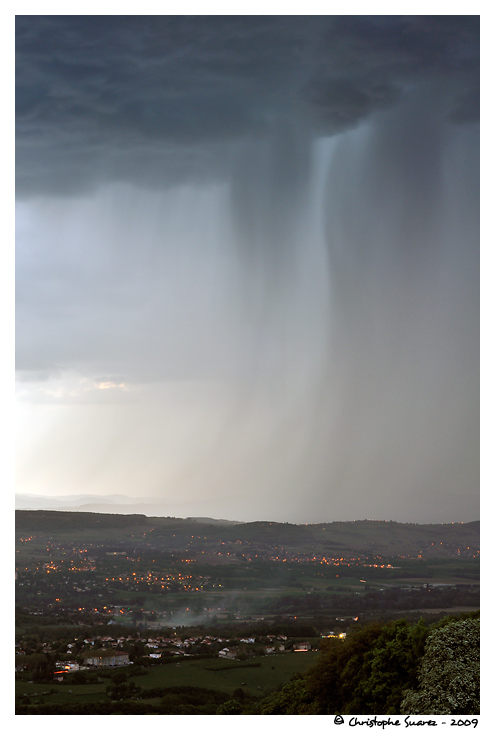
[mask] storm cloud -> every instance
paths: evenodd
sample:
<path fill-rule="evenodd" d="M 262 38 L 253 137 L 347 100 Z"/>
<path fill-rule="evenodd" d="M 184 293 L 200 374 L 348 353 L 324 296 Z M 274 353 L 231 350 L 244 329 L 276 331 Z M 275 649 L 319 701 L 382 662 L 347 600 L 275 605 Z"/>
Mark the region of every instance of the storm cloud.
<path fill-rule="evenodd" d="M 367 518 L 433 521 L 476 519 L 478 513 L 479 375 L 479 20 L 478 16 L 19 16 L 16 23 L 17 363 L 19 385 L 18 490 L 42 493 L 135 493 L 170 505 L 169 514 L 300 521 Z"/>
<path fill-rule="evenodd" d="M 101 182 L 123 180 L 140 184 L 177 184 L 177 180 L 229 175 L 234 143 L 247 137 L 261 138 L 278 133 L 279 125 L 297 126 L 311 137 L 343 131 L 360 123 L 377 110 L 395 103 L 411 87 L 426 83 L 443 96 L 443 113 L 461 121 L 475 118 L 479 72 L 478 18 L 474 16 L 434 17 L 258 16 L 18 16 L 17 21 L 16 87 L 17 185 L 19 196 L 51 191 L 60 194 L 90 188 Z"/>

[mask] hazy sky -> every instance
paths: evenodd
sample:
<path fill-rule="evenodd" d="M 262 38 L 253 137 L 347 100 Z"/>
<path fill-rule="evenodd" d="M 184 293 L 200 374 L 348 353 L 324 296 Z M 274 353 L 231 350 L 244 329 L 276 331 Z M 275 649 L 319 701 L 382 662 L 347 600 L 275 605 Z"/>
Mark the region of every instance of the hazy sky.
<path fill-rule="evenodd" d="M 479 518 L 479 18 L 475 16 L 376 16 L 18 16 L 16 23 L 16 257 L 17 491 L 43 495 L 114 494 L 162 502 L 167 515 L 308 522 L 371 518 L 421 522 L 466 521 Z"/>

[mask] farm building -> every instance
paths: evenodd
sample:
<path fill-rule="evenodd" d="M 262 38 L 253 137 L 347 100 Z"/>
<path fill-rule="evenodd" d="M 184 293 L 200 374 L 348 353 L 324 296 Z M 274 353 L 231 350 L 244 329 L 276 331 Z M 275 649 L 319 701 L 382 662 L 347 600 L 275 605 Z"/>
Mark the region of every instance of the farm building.
<path fill-rule="evenodd" d="M 92 650 L 88 651 L 83 654 L 83 663 L 85 666 L 104 667 L 109 667 L 124 666 L 129 664 L 129 655 L 125 652 L 109 650 Z"/>

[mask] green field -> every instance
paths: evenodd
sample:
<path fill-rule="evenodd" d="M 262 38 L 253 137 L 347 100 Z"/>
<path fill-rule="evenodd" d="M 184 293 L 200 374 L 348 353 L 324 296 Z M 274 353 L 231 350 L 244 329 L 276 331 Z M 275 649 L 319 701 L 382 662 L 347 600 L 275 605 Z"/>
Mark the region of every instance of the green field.
<path fill-rule="evenodd" d="M 285 655 L 261 656 L 247 662 L 243 662 L 221 658 L 205 659 L 162 666 L 151 669 L 148 675 L 134 678 L 134 681 L 145 690 L 154 687 L 194 686 L 231 693 L 241 686 L 254 697 L 261 697 L 275 690 L 278 686 L 287 682 L 294 673 L 304 672 L 315 663 L 319 652 L 292 652 Z"/>
<path fill-rule="evenodd" d="M 51 684 L 45 684 L 16 680 L 15 685 L 15 695 L 16 703 L 20 701 L 26 694 L 32 701 L 41 699 L 43 704 L 73 704 L 79 702 L 98 702 L 108 699 L 104 689 L 109 684 L 109 680 L 105 680 L 100 684 L 66 686 Z M 54 694 L 49 694 L 52 690 Z"/>
<path fill-rule="evenodd" d="M 230 694 L 241 687 L 245 694 L 259 699 L 269 694 L 287 682 L 293 674 L 304 672 L 315 663 L 319 652 L 292 652 L 285 655 L 261 656 L 247 662 L 218 658 L 174 662 L 170 664 L 147 668 L 145 674 L 130 677 L 140 689 L 167 688 L 188 686 L 220 691 Z M 111 681 L 105 677 L 102 683 L 87 685 L 61 685 L 33 683 L 17 680 L 15 689 L 17 702 L 27 695 L 32 701 L 42 699 L 43 704 L 73 704 L 79 702 L 92 702 L 107 701 L 106 688 Z M 56 691 L 52 694 L 45 694 L 52 690 Z M 147 702 L 157 702 L 150 698 Z"/>

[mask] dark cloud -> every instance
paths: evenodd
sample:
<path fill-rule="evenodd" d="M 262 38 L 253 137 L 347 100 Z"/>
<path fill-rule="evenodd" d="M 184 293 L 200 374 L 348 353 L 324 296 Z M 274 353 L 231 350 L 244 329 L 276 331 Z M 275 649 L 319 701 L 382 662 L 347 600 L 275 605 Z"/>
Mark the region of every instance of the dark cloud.
<path fill-rule="evenodd" d="M 372 113 L 395 102 L 410 86 L 427 82 L 441 88 L 452 121 L 473 121 L 477 110 L 479 22 L 476 16 L 370 16 L 17 16 L 16 61 L 17 188 L 19 196 L 41 192 L 71 193 L 108 180 L 125 180 L 154 185 L 222 173 L 221 159 L 229 154 L 228 145 L 248 137 L 275 134 L 283 120 L 296 118 L 310 135 L 332 134 L 360 123 Z"/>
<path fill-rule="evenodd" d="M 333 133 L 342 131 L 357 124 L 370 115 L 373 111 L 389 106 L 400 97 L 400 86 L 384 82 L 377 82 L 372 78 L 353 78 L 349 79 L 333 78 L 314 81 L 307 85 L 305 89 L 305 97 L 309 104 L 313 115 L 320 132 Z"/>

